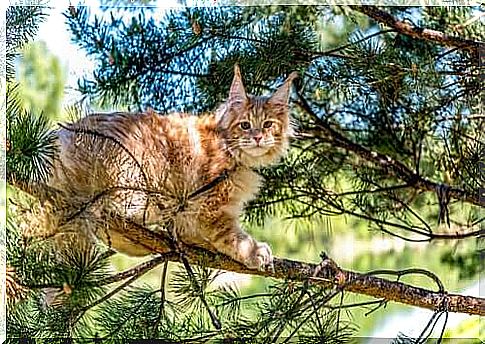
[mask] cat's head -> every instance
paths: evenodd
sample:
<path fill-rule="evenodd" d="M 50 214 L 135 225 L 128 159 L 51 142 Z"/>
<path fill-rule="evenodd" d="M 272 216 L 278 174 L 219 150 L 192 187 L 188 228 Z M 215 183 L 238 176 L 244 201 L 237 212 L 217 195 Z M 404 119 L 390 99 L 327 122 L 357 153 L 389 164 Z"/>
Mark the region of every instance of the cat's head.
<path fill-rule="evenodd" d="M 287 151 L 289 139 L 292 131 L 290 121 L 288 102 L 292 80 L 297 77 L 296 72 L 292 73 L 280 87 L 271 95 L 267 97 L 259 97 L 247 95 L 242 80 L 238 65 L 235 65 L 234 76 L 227 101 L 223 105 L 217 112 L 218 127 L 225 141 L 226 147 L 238 162 L 248 166 L 254 167 L 268 165 L 278 160 Z"/>

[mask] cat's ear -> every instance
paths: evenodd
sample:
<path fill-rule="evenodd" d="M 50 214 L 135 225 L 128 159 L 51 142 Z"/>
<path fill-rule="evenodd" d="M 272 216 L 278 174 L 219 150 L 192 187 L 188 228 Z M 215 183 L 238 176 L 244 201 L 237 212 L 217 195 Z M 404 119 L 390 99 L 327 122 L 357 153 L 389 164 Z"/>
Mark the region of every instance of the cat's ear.
<path fill-rule="evenodd" d="M 232 104 L 243 103 L 247 101 L 247 97 L 245 89 L 242 80 L 240 70 L 238 64 L 235 64 L 234 69 L 234 77 L 231 86 L 229 94 L 229 104 Z"/>
<path fill-rule="evenodd" d="M 248 99 L 243 83 L 239 67 L 236 63 L 234 69 L 234 77 L 230 88 L 228 100 L 222 104 L 215 112 L 217 121 L 220 128 L 226 128 L 233 118 L 228 115 L 231 109 L 237 109 L 246 104 Z"/>
<path fill-rule="evenodd" d="M 274 104 L 284 104 L 286 105 L 288 103 L 292 81 L 298 77 L 298 73 L 296 72 L 292 72 L 285 81 L 275 92 L 270 98 L 267 102 Z"/>

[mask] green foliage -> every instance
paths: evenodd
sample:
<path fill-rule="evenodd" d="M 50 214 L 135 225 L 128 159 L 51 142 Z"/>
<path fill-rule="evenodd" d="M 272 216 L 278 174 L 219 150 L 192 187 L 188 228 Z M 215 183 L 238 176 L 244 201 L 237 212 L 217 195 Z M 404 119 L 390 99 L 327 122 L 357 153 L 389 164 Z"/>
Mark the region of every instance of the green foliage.
<path fill-rule="evenodd" d="M 483 6 L 478 3 L 474 6 L 465 6 L 457 8 L 451 11 L 446 7 L 426 7 L 423 12 L 423 19 L 430 28 L 444 32 L 451 35 L 456 34 L 470 39 L 481 40 L 485 37 L 485 29 L 483 26 Z"/>
<path fill-rule="evenodd" d="M 14 61 L 20 50 L 35 34 L 40 24 L 45 18 L 45 8 L 40 1 L 34 1 L 26 6 L 9 6 L 6 15 L 7 30 L 6 39 L 7 57 L 7 100 L 6 109 L 7 131 L 7 178 L 10 182 L 14 181 L 23 182 L 41 181 L 46 178 L 50 168 L 49 160 L 56 151 L 53 145 L 54 137 L 49 131 L 49 123 L 47 117 L 25 110 L 22 104 L 23 100 L 18 87 L 12 80 L 15 76 Z"/>
<path fill-rule="evenodd" d="M 460 269 L 459 277 L 462 279 L 471 279 L 475 276 L 479 275 L 484 272 L 483 259 L 483 252 L 477 251 L 462 252 L 458 253 L 454 252 L 454 250 L 450 250 L 441 257 L 441 262 L 451 267 L 459 267 Z"/>
<path fill-rule="evenodd" d="M 19 83 L 21 86 L 21 97 L 24 102 L 24 108 L 33 112 L 46 114 L 50 119 L 58 119 L 61 113 L 61 104 L 64 91 L 64 86 L 66 79 L 64 70 L 60 63 L 59 58 L 51 54 L 48 50 L 44 42 L 36 42 L 25 46 L 19 66 Z"/>
<path fill-rule="evenodd" d="M 7 127 L 7 139 L 11 146 L 7 150 L 6 164 L 7 168 L 7 180 L 26 183 L 35 182 L 43 182 L 47 177 L 52 167 L 52 159 L 56 152 L 55 139 L 55 135 L 50 128 L 50 124 L 48 118 L 42 114 L 27 111 L 21 107 L 21 100 L 17 86 L 9 84 L 7 91 L 7 105 L 6 109 Z"/>
<path fill-rule="evenodd" d="M 334 296 L 334 292 L 311 287 L 307 284 L 302 284 L 290 282 L 283 282 L 268 286 L 269 293 L 261 297 L 259 301 L 253 301 L 252 308 L 256 314 L 253 321 L 236 325 L 233 329 L 236 338 L 265 338 L 262 342 L 267 343 L 279 341 L 287 343 L 296 340 L 303 343 L 340 343 L 347 342 L 349 338 L 355 331 L 354 327 L 338 318 L 338 312 L 324 308 Z"/>
<path fill-rule="evenodd" d="M 66 249 L 60 250 L 54 238 L 43 239 L 33 236 L 27 236 L 19 227 L 31 226 L 30 231 L 36 230 L 28 220 L 32 217 L 28 215 L 21 220 L 13 218 L 9 213 L 7 225 L 7 243 L 6 248 L 9 267 L 15 269 L 15 276 L 18 283 L 29 291 L 26 299 L 20 301 L 16 304 L 9 304 L 7 322 L 9 329 L 9 337 L 18 338 L 39 338 L 78 337 L 90 320 L 89 315 L 83 316 L 87 305 L 105 294 L 105 288 L 98 285 L 99 280 L 107 274 L 109 270 L 108 261 L 101 251 L 93 245 L 86 249 L 80 249 L 79 244 L 71 245 Z M 9 211 L 14 211 L 11 206 Z"/>
<path fill-rule="evenodd" d="M 129 105 L 133 107 L 151 106 L 164 112 L 181 108 L 199 111 L 211 109 L 226 95 L 234 62 L 238 61 L 246 73 L 249 91 L 257 90 L 254 84 L 273 79 L 296 68 L 300 69 L 306 65 L 308 58 L 301 54 L 315 45 L 315 34 L 304 24 L 291 20 L 295 15 L 301 19 L 308 13 L 315 13 L 315 8 L 274 7 L 188 8 L 168 11 L 160 25 L 141 10 L 129 20 L 112 13 L 110 21 L 106 23 L 95 17 L 94 21 L 89 21 L 90 15 L 87 8 L 83 7 L 70 12 L 67 16 L 73 37 L 87 53 L 101 63 L 93 79 L 80 80 L 80 91 L 92 96 L 103 104 L 107 102 L 113 105 Z M 278 53 L 274 64 L 265 66 L 258 61 Z M 224 67 L 217 62 L 224 60 Z M 196 99 L 204 99 L 203 103 Z M 171 91 L 178 90 L 176 94 Z"/>
<path fill-rule="evenodd" d="M 141 338 L 161 338 L 169 340 L 180 340 L 182 335 L 183 325 L 177 322 L 176 316 L 177 304 L 171 301 L 165 300 L 162 308 L 160 297 L 158 296 L 159 290 L 154 290 L 147 286 L 130 288 L 126 290 L 119 296 L 102 304 L 97 315 L 93 318 L 97 328 L 89 330 L 87 337 L 95 336 L 108 339 L 107 343 L 112 339 Z"/>

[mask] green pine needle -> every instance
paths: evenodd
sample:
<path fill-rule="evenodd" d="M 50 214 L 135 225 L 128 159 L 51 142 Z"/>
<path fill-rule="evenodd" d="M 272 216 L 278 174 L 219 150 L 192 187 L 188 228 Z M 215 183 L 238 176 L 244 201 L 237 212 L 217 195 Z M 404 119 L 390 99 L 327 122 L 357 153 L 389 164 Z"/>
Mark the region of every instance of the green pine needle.
<path fill-rule="evenodd" d="M 7 124 L 7 138 L 10 144 L 7 154 L 7 181 L 19 181 L 27 183 L 46 181 L 52 168 L 54 158 L 57 152 L 56 139 L 56 133 L 50 129 L 50 124 L 48 119 L 45 115 L 22 111 L 19 113 L 15 105 L 11 108 L 7 107 L 7 118 L 11 118 L 11 122 Z"/>

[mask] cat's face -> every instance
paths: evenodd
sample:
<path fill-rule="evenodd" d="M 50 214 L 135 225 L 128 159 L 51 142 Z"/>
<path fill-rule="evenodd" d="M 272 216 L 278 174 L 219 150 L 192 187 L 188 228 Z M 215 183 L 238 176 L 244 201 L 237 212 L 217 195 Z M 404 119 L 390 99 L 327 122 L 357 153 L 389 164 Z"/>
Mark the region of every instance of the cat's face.
<path fill-rule="evenodd" d="M 248 101 L 240 106 L 234 107 L 230 113 L 233 119 L 230 125 L 229 130 L 232 138 L 239 149 L 251 156 L 258 157 L 266 154 L 276 145 L 280 144 L 288 131 L 289 122 L 287 109 L 284 107 L 276 107 L 270 102 L 268 98 L 258 97 L 248 97 Z"/>
<path fill-rule="evenodd" d="M 288 139 L 291 131 L 288 107 L 288 101 L 291 82 L 297 75 L 293 73 L 276 92 L 269 97 L 260 97 L 248 96 L 245 92 L 238 66 L 235 66 L 235 73 L 230 92 L 229 97 L 219 118 L 219 127 L 223 131 L 227 146 L 231 153 L 244 164 L 252 166 L 259 166 L 271 163 L 284 154 L 288 146 Z"/>

